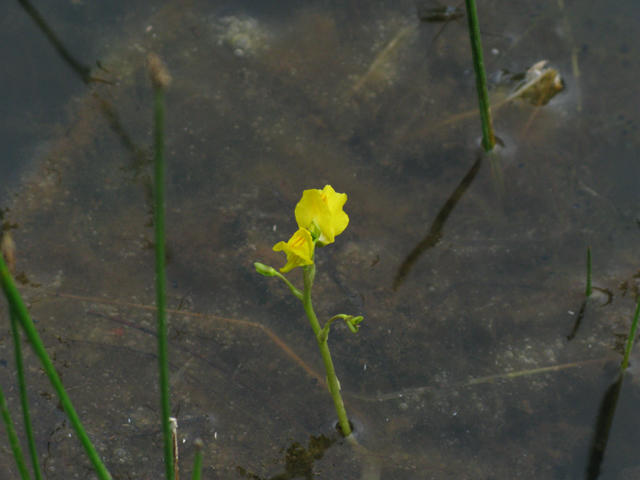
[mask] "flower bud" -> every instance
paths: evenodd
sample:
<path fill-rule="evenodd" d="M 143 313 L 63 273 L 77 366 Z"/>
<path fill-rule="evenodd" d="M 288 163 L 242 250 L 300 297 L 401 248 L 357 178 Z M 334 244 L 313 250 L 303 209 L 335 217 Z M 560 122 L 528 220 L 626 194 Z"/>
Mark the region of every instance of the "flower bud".
<path fill-rule="evenodd" d="M 254 265 L 256 269 L 257 272 L 265 276 L 271 277 L 276 275 L 276 273 L 277 273 L 275 269 L 269 266 L 256 262 Z"/>

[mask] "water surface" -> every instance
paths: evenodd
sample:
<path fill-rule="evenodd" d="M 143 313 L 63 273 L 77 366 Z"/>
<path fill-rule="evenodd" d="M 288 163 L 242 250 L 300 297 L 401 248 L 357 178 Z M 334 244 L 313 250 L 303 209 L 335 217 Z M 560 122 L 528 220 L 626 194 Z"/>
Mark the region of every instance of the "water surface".
<path fill-rule="evenodd" d="M 466 26 L 455 21 L 443 25 L 418 23 L 414 2 L 324 2 L 321 6 L 298 2 L 275 11 L 249 2 L 213 7 L 206 2 L 170 2 L 151 7 L 122 7 L 119 22 L 106 12 L 98 16 L 106 25 L 92 37 L 102 67 L 91 72 L 102 81 L 81 85 L 56 107 L 69 112 L 62 127 L 29 137 L 34 172 L 8 187 L 19 192 L 6 206 L 5 223 L 14 226 L 23 292 L 64 382 L 109 468 L 117 478 L 160 478 L 162 470 L 153 328 L 153 259 L 150 197 L 151 93 L 144 69 L 145 55 L 154 51 L 165 60 L 174 80 L 168 95 L 167 207 L 173 408 L 180 424 L 182 474 L 189 475 L 194 437 L 204 438 L 206 478 L 361 478 L 371 468 L 385 479 L 458 478 L 579 478 L 585 476 L 600 400 L 614 378 L 605 365 L 618 359 L 637 295 L 638 194 L 636 76 L 638 52 L 632 36 L 640 13 L 634 2 L 564 4 L 549 0 L 535 3 L 491 1 L 479 4 L 488 72 L 523 72 L 542 59 L 560 71 L 567 88 L 542 108 L 518 99 L 494 109 L 496 129 L 505 146 L 492 161 L 482 156 L 479 171 L 447 218 L 440 241 L 418 258 L 397 290 L 391 287 L 405 258 L 426 236 L 446 201 L 479 158 L 479 124 Z M 254 273 L 253 261 L 282 266 L 285 257 L 270 249 L 296 231 L 293 210 L 304 189 L 327 185 L 348 194 L 349 226 L 334 244 L 318 251 L 314 299 L 320 319 L 342 312 L 366 316 L 357 336 L 338 326 L 329 340 L 347 406 L 361 441 L 376 459 L 364 460 L 335 438 L 332 402 L 323 385 L 322 363 L 301 307 L 282 284 Z M 34 362 L 32 395 L 40 448 L 49 478 L 92 478 L 92 473 Z M 623 386 L 600 478 L 629 478 L 638 467 L 634 455 L 637 388 L 631 380 Z M 590 301 L 577 334 L 568 341 L 584 296 L 586 246 L 594 253 L 594 285 L 612 292 L 613 302 Z M 496 106 L 508 95 L 510 86 L 498 85 L 490 93 Z M 7 477 L 15 476 L 12 458 L 2 455 L 0 465 Z M 3 386 L 13 380 L 10 365 L 2 371 Z M 62 29 L 61 38 L 72 43 L 78 37 Z M 11 356 L 5 331 L 3 357 Z M 301 284 L 300 271 L 289 277 Z"/>

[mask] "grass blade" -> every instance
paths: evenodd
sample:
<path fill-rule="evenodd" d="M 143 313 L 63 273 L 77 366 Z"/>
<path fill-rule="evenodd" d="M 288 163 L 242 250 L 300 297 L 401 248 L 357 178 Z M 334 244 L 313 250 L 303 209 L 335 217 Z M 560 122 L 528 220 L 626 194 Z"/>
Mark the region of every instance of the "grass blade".
<path fill-rule="evenodd" d="M 19 323 L 17 315 L 12 307 L 10 307 L 10 317 L 17 374 L 18 378 L 21 404 L 24 427 L 27 438 L 30 456 L 36 480 L 42 480 L 42 474 L 40 469 L 31 420 L 26 385 L 19 327 Z"/>
<path fill-rule="evenodd" d="M 483 135 L 482 146 L 487 153 L 494 148 L 496 142 L 492 122 L 488 93 L 487 83 L 482 50 L 478 17 L 475 0 L 466 0 L 466 4 L 473 59 L 480 110 Z"/>
<path fill-rule="evenodd" d="M 22 480 L 30 480 L 30 476 L 27 468 L 21 447 L 12 421 L 6 400 L 1 387 L 0 388 L 0 414 L 2 418 L 17 466 Z"/>
<path fill-rule="evenodd" d="M 164 219 L 165 215 L 164 196 L 164 137 L 165 115 L 165 89 L 170 82 L 170 77 L 159 57 L 152 54 L 147 57 L 147 65 L 154 89 L 154 215 L 156 270 L 156 294 L 158 349 L 162 421 L 166 480 L 175 480 L 175 470 L 174 453 L 170 417 L 170 395 L 168 365 L 168 344 L 166 318 L 166 306 L 165 237 Z"/>
<path fill-rule="evenodd" d="M 21 298 L 2 255 L 0 255 L 0 284 L 10 305 L 22 327 L 34 351 L 38 357 L 49 380 L 56 391 L 61 404 L 90 460 L 100 480 L 111 480 L 111 476 L 101 460 L 90 440 L 70 399 L 59 377 L 24 303 Z"/>
<path fill-rule="evenodd" d="M 203 458 L 202 449 L 204 445 L 203 441 L 199 438 L 195 438 L 194 443 L 195 450 L 193 467 L 192 480 L 200 480 L 202 471 L 202 462 Z"/>

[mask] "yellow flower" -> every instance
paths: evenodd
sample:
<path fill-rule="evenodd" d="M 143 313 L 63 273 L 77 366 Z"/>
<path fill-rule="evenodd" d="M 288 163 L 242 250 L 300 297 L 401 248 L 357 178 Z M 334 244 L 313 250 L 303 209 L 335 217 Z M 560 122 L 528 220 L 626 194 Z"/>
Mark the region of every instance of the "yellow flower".
<path fill-rule="evenodd" d="M 287 264 L 279 271 L 285 273 L 296 267 L 304 266 L 313 264 L 314 243 L 310 233 L 305 229 L 301 228 L 294 234 L 288 242 L 281 241 L 273 247 L 273 251 L 284 251 L 287 256 Z"/>
<path fill-rule="evenodd" d="M 310 190 L 304 190 L 302 198 L 295 208 L 295 215 L 298 225 L 301 229 L 305 229 L 313 231 L 319 227 L 320 233 L 317 243 L 319 247 L 334 242 L 335 236 L 343 232 L 347 226 L 349 221 L 347 214 L 343 211 L 343 207 L 347 199 L 347 195 L 337 193 L 330 185 L 326 185 L 323 190 L 314 189 Z"/>

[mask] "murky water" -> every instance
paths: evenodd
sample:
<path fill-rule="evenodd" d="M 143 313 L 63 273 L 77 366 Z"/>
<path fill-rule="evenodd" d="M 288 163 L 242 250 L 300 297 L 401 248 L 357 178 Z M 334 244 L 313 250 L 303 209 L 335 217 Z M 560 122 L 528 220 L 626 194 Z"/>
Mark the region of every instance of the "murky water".
<path fill-rule="evenodd" d="M 67 101 L 68 123 L 34 143 L 48 142 L 32 160 L 34 167 L 5 206 L 4 223 L 14 228 L 25 298 L 81 417 L 115 478 L 160 478 L 163 471 L 157 400 L 150 186 L 151 93 L 144 69 L 144 56 L 155 51 L 165 60 L 175 80 L 168 94 L 167 212 L 173 408 L 180 425 L 182 475 L 189 475 L 195 437 L 205 440 L 205 478 L 372 478 L 366 471 L 376 469 L 382 479 L 499 478 L 564 479 L 585 478 L 601 399 L 615 377 L 610 368 L 628 331 L 638 289 L 638 180 L 637 42 L 633 41 L 640 10 L 633 1 L 588 3 L 486 1 L 479 4 L 488 73 L 523 72 L 542 59 L 561 72 L 566 89 L 541 108 L 521 100 L 505 103 L 509 86 L 492 88 L 496 129 L 505 146 L 494 159 L 482 158 L 479 170 L 443 224 L 440 241 L 416 258 L 398 288 L 391 288 L 406 257 L 428 235 L 448 199 L 477 160 L 480 131 L 466 25 L 419 23 L 414 2 L 351 2 L 295 3 L 273 10 L 253 3 L 211 6 L 208 2 L 158 2 L 155 8 L 124 7 L 120 24 L 110 17 L 95 81 Z M 320 319 L 342 312 L 366 316 L 357 335 L 338 325 L 329 339 L 347 407 L 362 443 L 374 456 L 363 459 L 335 438 L 333 404 L 323 385 L 322 364 L 302 308 L 282 284 L 254 273 L 253 261 L 282 267 L 284 256 L 270 249 L 295 231 L 294 208 L 304 189 L 329 185 L 348 194 L 349 227 L 334 244 L 318 251 L 314 299 Z M 32 361 L 31 391 L 40 450 L 48 478 L 92 478 L 92 472 L 37 365 Z M 631 379 L 623 383 L 600 478 L 635 478 L 638 388 Z M 584 296 L 586 246 L 594 253 L 594 284 L 614 295 L 606 307 L 603 295 L 587 304 L 579 331 L 568 341 Z M 3 479 L 17 475 L 7 451 L 0 458 Z M 0 370 L 3 387 L 13 381 L 11 362 Z M 11 360 L 8 331 L 4 331 L 1 358 Z"/>

